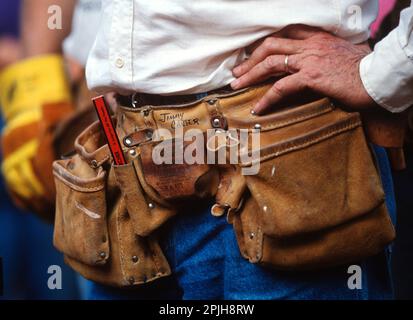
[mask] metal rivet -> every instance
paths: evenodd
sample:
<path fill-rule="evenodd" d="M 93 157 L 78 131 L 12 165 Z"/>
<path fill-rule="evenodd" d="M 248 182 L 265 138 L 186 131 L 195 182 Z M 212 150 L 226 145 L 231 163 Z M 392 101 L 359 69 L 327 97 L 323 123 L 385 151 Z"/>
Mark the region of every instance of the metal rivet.
<path fill-rule="evenodd" d="M 150 112 L 150 109 L 148 108 L 146 108 L 142 110 L 143 115 L 144 117 L 148 117 Z"/>
<path fill-rule="evenodd" d="M 215 104 L 217 100 L 215 99 L 212 99 L 208 100 L 208 102 L 209 105 L 214 105 Z"/>
<path fill-rule="evenodd" d="M 153 132 L 151 131 L 147 131 L 146 133 L 146 137 L 149 139 L 151 139 L 153 136 Z"/>
<path fill-rule="evenodd" d="M 138 92 L 135 92 L 132 96 L 131 100 L 131 104 L 132 108 L 137 108 L 138 100 L 137 98 Z"/>
<path fill-rule="evenodd" d="M 134 149 L 130 149 L 132 150 L 129 150 L 129 154 L 132 156 L 136 156 L 136 151 Z"/>
<path fill-rule="evenodd" d="M 249 238 L 252 239 L 255 237 L 255 233 L 253 232 L 252 232 L 249 234 Z"/>
<path fill-rule="evenodd" d="M 150 209 L 154 209 L 155 207 L 156 206 L 152 203 L 149 203 L 148 206 Z"/>
<path fill-rule="evenodd" d="M 259 124 L 255 124 L 254 127 L 254 129 L 259 130 L 261 130 L 261 125 Z"/>
<path fill-rule="evenodd" d="M 93 168 L 97 168 L 98 166 L 98 161 L 96 160 L 92 160 L 91 163 L 91 167 Z"/>
<path fill-rule="evenodd" d="M 135 280 L 133 276 L 132 276 L 128 278 L 128 281 L 131 285 L 134 284 Z"/>
<path fill-rule="evenodd" d="M 265 206 L 263 206 L 263 210 L 265 213 L 268 209 L 268 208 L 265 204 Z"/>
<path fill-rule="evenodd" d="M 137 257 L 136 255 L 132 257 L 132 261 L 135 263 L 137 263 L 139 260 L 138 255 Z"/>
<path fill-rule="evenodd" d="M 221 124 L 220 119 L 216 118 L 213 120 L 214 127 L 215 125 L 216 127 L 220 126 L 220 122 Z"/>
<path fill-rule="evenodd" d="M 106 253 L 104 252 L 100 252 L 100 254 L 99 254 L 102 259 L 104 259 L 106 257 Z"/>
<path fill-rule="evenodd" d="M 126 146 L 130 146 L 132 144 L 132 140 L 130 138 L 126 138 L 124 141 L 124 143 Z"/>
<path fill-rule="evenodd" d="M 251 115 L 256 115 L 256 112 L 253 110 L 250 111 Z"/>

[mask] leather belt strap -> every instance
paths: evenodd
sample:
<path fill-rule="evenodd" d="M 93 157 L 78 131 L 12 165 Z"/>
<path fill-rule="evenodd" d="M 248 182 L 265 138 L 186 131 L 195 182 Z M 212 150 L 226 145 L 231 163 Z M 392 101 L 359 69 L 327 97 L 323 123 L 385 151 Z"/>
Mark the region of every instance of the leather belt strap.
<path fill-rule="evenodd" d="M 161 95 L 142 93 L 137 92 L 135 94 L 127 96 L 117 95 L 116 98 L 118 103 L 123 106 L 128 107 L 132 107 L 139 108 L 150 105 L 154 105 L 158 106 L 165 105 L 184 104 L 196 101 L 198 100 L 198 94 L 178 95 L 165 96 Z M 228 93 L 233 91 L 229 85 L 217 89 L 206 92 L 207 95 L 224 93 Z M 134 104 L 131 103 L 134 102 Z"/>

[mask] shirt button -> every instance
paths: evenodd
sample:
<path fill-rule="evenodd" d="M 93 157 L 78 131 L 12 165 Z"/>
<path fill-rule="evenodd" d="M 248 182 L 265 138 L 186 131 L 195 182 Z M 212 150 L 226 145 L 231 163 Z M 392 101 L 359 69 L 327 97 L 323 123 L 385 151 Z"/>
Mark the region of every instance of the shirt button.
<path fill-rule="evenodd" d="M 118 58 L 115 63 L 118 68 L 122 68 L 124 65 L 124 60 L 120 58 Z"/>

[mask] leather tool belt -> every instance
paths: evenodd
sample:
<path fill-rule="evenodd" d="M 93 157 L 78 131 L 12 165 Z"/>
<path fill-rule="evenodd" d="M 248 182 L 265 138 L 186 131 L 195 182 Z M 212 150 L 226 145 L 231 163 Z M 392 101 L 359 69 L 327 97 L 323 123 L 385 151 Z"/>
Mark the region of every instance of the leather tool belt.
<path fill-rule="evenodd" d="M 234 92 L 213 93 L 202 99 L 178 105 L 123 104 L 118 107 L 114 119 L 127 162 L 121 166 L 114 165 L 99 124 L 95 122 L 77 137 L 75 144 L 76 154 L 67 159 L 56 161 L 53 166 L 57 193 L 54 245 L 65 254 L 66 262 L 86 278 L 108 285 L 121 287 L 138 285 L 169 275 L 171 270 L 159 244 L 159 228 L 179 213 L 182 207 L 207 199 L 215 198 L 211 213 L 218 218 L 225 215 L 229 223 L 234 227 L 241 254 L 251 262 L 273 268 L 293 271 L 319 269 L 354 262 L 378 253 L 396 237 L 384 201 L 384 194 L 374 157 L 366 140 L 359 114 L 346 112 L 336 107 L 326 98 L 310 102 L 285 105 L 264 116 L 254 116 L 249 112 L 270 86 L 265 84 Z M 181 164 L 176 161 L 159 165 L 153 155 L 161 145 L 170 145 L 174 158 L 179 150 L 191 153 L 191 142 L 184 137 L 195 129 L 194 139 L 204 137 L 200 160 L 205 159 L 206 154 L 223 152 L 226 162 L 212 163 L 205 161 Z M 240 151 L 237 159 L 250 155 L 259 155 L 250 161 L 229 161 L 231 152 L 235 148 Z M 241 143 L 236 131 L 246 131 L 246 143 Z M 244 171 L 256 165 L 260 167 L 253 175 L 245 175 Z M 260 144 L 253 144 L 253 134 L 258 134 Z"/>

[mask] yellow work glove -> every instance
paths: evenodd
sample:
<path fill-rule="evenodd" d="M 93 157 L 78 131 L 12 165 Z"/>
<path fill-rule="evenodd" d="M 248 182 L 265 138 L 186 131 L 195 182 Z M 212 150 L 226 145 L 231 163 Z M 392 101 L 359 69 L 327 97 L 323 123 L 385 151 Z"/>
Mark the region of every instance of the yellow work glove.
<path fill-rule="evenodd" d="M 62 119 L 70 114 L 72 110 L 70 90 L 65 71 L 63 59 L 60 55 L 44 55 L 21 61 L 9 67 L 0 73 L 0 104 L 5 122 L 5 126 L 2 135 L 2 146 L 3 160 L 1 168 L 8 188 L 17 205 L 36 212 L 44 216 L 52 215 L 55 195 L 51 165 L 55 157 L 53 146 L 53 132 L 55 127 Z"/>

